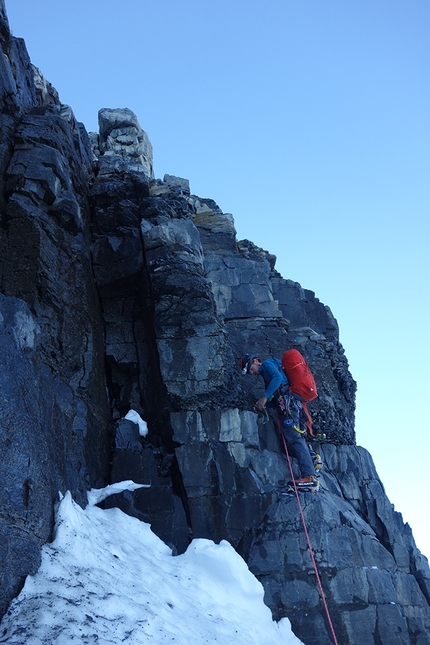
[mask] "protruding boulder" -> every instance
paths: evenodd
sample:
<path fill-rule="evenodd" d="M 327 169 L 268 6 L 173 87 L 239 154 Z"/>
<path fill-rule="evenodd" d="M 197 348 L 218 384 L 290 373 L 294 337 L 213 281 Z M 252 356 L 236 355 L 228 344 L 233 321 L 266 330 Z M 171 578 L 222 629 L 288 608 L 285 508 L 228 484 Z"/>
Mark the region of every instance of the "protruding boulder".
<path fill-rule="evenodd" d="M 143 166 L 149 178 L 153 178 L 153 155 L 152 146 L 146 133 L 139 125 L 136 115 L 128 108 L 116 109 L 104 108 L 99 111 L 99 151 L 101 155 L 114 156 L 119 156 L 127 159 L 131 162 Z"/>

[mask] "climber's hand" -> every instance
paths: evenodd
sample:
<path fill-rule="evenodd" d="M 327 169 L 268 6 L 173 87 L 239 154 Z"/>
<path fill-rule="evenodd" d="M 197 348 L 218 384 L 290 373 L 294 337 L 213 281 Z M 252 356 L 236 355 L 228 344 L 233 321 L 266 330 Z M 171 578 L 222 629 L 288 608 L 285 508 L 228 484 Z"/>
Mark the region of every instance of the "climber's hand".
<path fill-rule="evenodd" d="M 256 407 L 258 410 L 262 410 L 265 408 L 267 401 L 267 397 L 263 396 L 256 402 Z"/>

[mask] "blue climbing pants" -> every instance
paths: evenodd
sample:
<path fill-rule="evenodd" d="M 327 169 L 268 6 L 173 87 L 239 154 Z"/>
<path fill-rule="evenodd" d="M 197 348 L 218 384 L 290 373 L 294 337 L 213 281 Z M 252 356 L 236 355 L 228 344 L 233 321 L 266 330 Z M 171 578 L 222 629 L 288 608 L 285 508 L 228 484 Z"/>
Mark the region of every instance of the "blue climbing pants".
<path fill-rule="evenodd" d="M 284 423 L 285 417 L 281 418 L 278 416 L 279 421 L 285 438 L 289 454 L 297 459 L 301 475 L 301 477 L 306 477 L 310 475 L 315 475 L 315 470 L 309 449 L 302 435 L 293 428 L 293 424 L 285 425 Z"/>

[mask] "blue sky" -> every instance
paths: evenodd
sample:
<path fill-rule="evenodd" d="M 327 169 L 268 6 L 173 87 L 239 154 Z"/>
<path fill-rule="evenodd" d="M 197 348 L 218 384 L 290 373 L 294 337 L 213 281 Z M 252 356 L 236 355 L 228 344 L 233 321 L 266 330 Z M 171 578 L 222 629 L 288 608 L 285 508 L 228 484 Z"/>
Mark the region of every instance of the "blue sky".
<path fill-rule="evenodd" d="M 333 310 L 353 376 L 358 383 L 356 441 L 371 452 L 389 498 L 412 526 L 418 546 L 430 557 L 430 530 L 426 479 L 428 475 L 429 323 L 430 99 L 430 3 L 426 0 L 203 0 L 164 0 L 161 4 L 144 0 L 76 0 L 72 3 L 53 0 L 5 0 L 13 35 L 25 38 L 30 57 L 90 131 L 97 130 L 97 111 L 102 107 L 128 107 L 134 111 L 154 146 L 154 167 L 157 178 L 167 173 L 189 178 L 193 194 L 214 199 L 224 211 L 233 213 L 239 239 L 247 238 L 278 256 L 277 271 L 308 289 Z"/>

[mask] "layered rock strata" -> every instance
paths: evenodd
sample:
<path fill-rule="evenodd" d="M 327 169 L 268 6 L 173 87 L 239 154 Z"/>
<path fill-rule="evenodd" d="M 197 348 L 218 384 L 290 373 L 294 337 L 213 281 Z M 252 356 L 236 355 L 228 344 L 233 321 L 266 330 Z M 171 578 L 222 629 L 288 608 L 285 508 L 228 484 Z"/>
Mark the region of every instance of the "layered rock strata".
<path fill-rule="evenodd" d="M 276 424 L 255 413 L 254 402 L 262 393 L 262 381 L 239 373 L 238 360 L 245 352 L 278 357 L 288 347 L 297 347 L 306 357 L 316 377 L 320 396 L 310 406 L 316 428 L 328 438 L 312 445 L 324 457 L 320 494 L 302 496 L 303 511 L 338 641 L 364 645 L 424 645 L 430 642 L 430 576 L 427 560 L 417 551 L 411 531 L 389 502 L 367 451 L 355 445 L 354 424 L 355 389 L 332 312 L 309 291 L 276 272 L 276 257 L 247 240 L 238 241 L 232 215 L 223 213 L 214 201 L 191 195 L 189 181 L 170 175 L 154 179 L 151 143 L 129 109 L 102 109 L 99 114 L 100 133 L 89 135 L 30 62 L 23 41 L 11 37 L 0 0 L 2 58 L 0 65 L 1 140 L 0 145 L 0 379 L 3 395 L 0 405 L 0 545 L 1 561 L 0 611 L 3 615 L 27 575 L 38 569 L 40 545 L 50 539 L 53 507 L 59 492 L 69 491 L 83 505 L 87 489 L 128 478 L 152 486 L 110 498 L 109 502 L 151 524 L 153 530 L 179 554 L 194 536 L 230 541 L 262 583 L 275 619 L 289 615 L 295 632 L 306 645 L 325 645 L 332 642 L 295 498 L 281 498 L 278 492 L 291 477 Z M 137 425 L 123 418 L 133 408 L 148 424 L 148 436 L 140 437 Z"/>
<path fill-rule="evenodd" d="M 55 93 L 31 65 L 23 41 L 11 37 L 1 2 L 0 108 L 1 139 L 0 150 L 0 344 L 1 348 L 0 377 L 2 395 L 0 405 L 0 542 L 1 564 L 0 612 L 4 613 L 11 598 L 18 593 L 27 574 L 36 572 L 40 562 L 40 546 L 51 537 L 54 503 L 60 491 L 70 489 L 77 500 L 85 504 L 87 487 L 101 485 L 109 476 L 109 436 L 110 412 L 106 396 L 105 359 L 102 319 L 91 264 L 88 195 L 92 174 L 89 138 L 83 126 L 75 121 L 71 109 L 59 103 Z"/>

